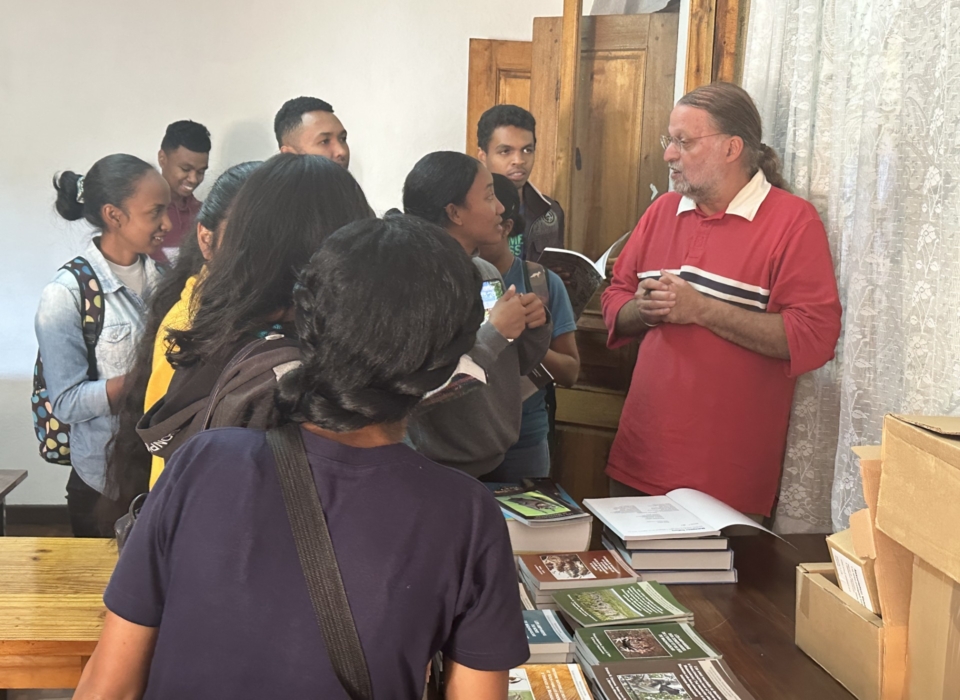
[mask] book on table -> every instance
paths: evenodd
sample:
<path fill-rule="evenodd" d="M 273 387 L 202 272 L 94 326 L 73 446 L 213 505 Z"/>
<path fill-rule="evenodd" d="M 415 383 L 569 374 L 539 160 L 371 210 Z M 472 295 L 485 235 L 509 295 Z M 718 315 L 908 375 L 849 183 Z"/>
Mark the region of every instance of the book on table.
<path fill-rule="evenodd" d="M 634 659 L 696 659 L 719 658 L 720 654 L 700 636 L 689 623 L 660 623 L 655 624 L 606 627 L 582 628 L 576 630 L 575 637 L 576 653 L 586 666 L 627 661 Z"/>
<path fill-rule="evenodd" d="M 541 591 L 531 586 L 526 580 L 521 577 L 520 585 L 524 590 L 524 595 L 531 601 L 532 609 L 541 610 L 558 610 L 559 608 L 553 597 L 552 591 Z"/>
<path fill-rule="evenodd" d="M 524 621 L 528 643 L 531 654 L 528 664 L 558 663 L 567 663 L 573 661 L 574 647 L 574 641 L 566 629 L 555 611 L 545 610 L 523 611 Z"/>
<path fill-rule="evenodd" d="M 507 697 L 511 700 L 593 700 L 587 682 L 579 665 L 575 663 L 567 664 L 528 664 L 511 670 L 508 675 L 508 690 Z"/>
<path fill-rule="evenodd" d="M 688 570 L 666 571 L 646 571 L 640 574 L 640 580 L 660 583 L 666 585 L 726 584 L 738 582 L 738 575 L 736 567 L 723 571 L 708 571 Z"/>
<path fill-rule="evenodd" d="M 559 522 L 591 518 L 590 514 L 581 509 L 556 483 L 549 479 L 525 480 L 522 484 L 494 484 L 493 494 L 503 510 L 513 518 L 532 527 L 550 526 Z"/>
<path fill-rule="evenodd" d="M 636 573 L 625 567 L 619 557 L 608 551 L 589 551 L 573 553 L 548 553 L 523 555 L 518 558 L 520 575 L 529 587 L 542 591 L 548 591 L 575 588 L 584 588 L 631 583 L 638 579 Z"/>
<path fill-rule="evenodd" d="M 522 609 L 526 611 L 529 610 L 535 610 L 537 609 L 532 599 L 528 593 L 523 582 L 519 581 L 518 583 Z"/>
<path fill-rule="evenodd" d="M 722 659 L 701 659 L 697 660 L 635 660 L 594 666 L 584 670 L 598 692 L 597 697 L 606 700 L 717 700 L 755 700 Z"/>
<path fill-rule="evenodd" d="M 602 588 L 567 590 L 555 592 L 553 596 L 563 615 L 571 624 L 572 628 L 628 625 L 640 623 L 667 622 L 693 622 L 693 613 L 678 602 L 665 586 L 655 582 L 641 582 Z"/>
<path fill-rule="evenodd" d="M 725 537 L 707 537 L 642 540 L 630 542 L 629 547 L 606 526 L 603 529 L 603 536 L 618 548 L 632 552 L 637 551 L 683 551 L 687 550 L 708 551 L 724 550 L 729 549 L 729 540 Z"/>
<path fill-rule="evenodd" d="M 733 550 L 709 550 L 705 551 L 691 550 L 669 551 L 665 550 L 655 551 L 629 550 L 622 547 L 604 535 L 600 541 L 608 551 L 615 552 L 634 570 L 642 574 L 649 571 L 688 570 L 712 570 L 725 571 L 733 568 Z"/>
<path fill-rule="evenodd" d="M 691 584 L 736 583 L 738 578 L 736 570 L 733 566 L 733 551 L 710 551 L 700 552 L 688 550 L 673 552 L 658 551 L 648 552 L 625 549 L 621 541 L 606 530 L 600 541 L 606 549 L 623 560 L 625 566 L 632 566 L 637 560 L 636 555 L 653 554 L 665 554 L 686 555 L 697 554 L 726 556 L 728 563 L 726 568 L 717 570 L 697 569 L 651 570 L 644 569 L 640 570 L 635 569 L 641 581 L 653 581 L 663 584 Z M 693 543 L 699 540 L 688 540 Z M 681 542 L 686 540 L 674 540 Z"/>
<path fill-rule="evenodd" d="M 586 499 L 583 504 L 611 531 L 630 548 L 634 543 L 650 540 L 705 538 L 719 537 L 724 528 L 740 526 L 771 532 L 751 519 L 715 498 L 693 489 L 676 489 L 663 496 L 640 496 L 593 499 Z"/>
<path fill-rule="evenodd" d="M 593 517 L 581 509 L 569 494 L 549 479 L 527 480 L 522 484 L 492 483 L 485 484 L 500 504 L 507 526 L 513 551 L 517 553 L 542 552 L 577 552 L 585 550 L 589 545 L 592 534 Z M 518 505 L 511 499 L 531 491 L 536 491 L 567 510 L 566 517 L 540 519 L 537 525 L 530 523 L 531 518 L 522 516 L 513 509 Z M 498 498 L 498 494 L 508 500 L 510 507 Z M 548 502 L 546 508 L 561 511 Z"/>
<path fill-rule="evenodd" d="M 628 231 L 610 246 L 596 262 L 576 251 L 554 248 L 545 248 L 537 262 L 555 273 L 563 279 L 574 314 L 574 318 L 578 319 L 589 302 L 606 278 L 606 270 L 608 259 L 629 236 L 632 231 Z"/>

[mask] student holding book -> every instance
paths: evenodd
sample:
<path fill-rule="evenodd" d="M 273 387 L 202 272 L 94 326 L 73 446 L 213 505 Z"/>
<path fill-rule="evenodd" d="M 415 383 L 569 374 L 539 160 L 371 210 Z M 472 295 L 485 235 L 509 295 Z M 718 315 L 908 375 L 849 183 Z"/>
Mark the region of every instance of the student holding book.
<path fill-rule="evenodd" d="M 313 482 L 320 497 L 347 599 L 367 666 L 375 698 L 421 698 L 430 658 L 443 651 L 447 700 L 505 700 L 509 671 L 529 658 L 510 543 L 499 507 L 483 485 L 461 473 L 435 464 L 402 443 L 407 418 L 424 395 L 444 383 L 473 344 L 483 317 L 480 274 L 458 244 L 439 228 L 415 218 L 399 215 L 356 222 L 331 235 L 306 267 L 296 293 L 296 324 L 304 362 L 282 378 L 277 404 L 286 420 L 298 424 Z M 105 593 L 106 617 L 100 641 L 81 678 L 74 700 L 117 698 L 347 698 L 333 669 L 308 593 L 267 433 L 226 427 L 202 432 L 182 447 L 168 465 L 141 514 Z"/>
<path fill-rule="evenodd" d="M 567 292 L 561 279 L 553 272 L 536 263 L 522 260 L 515 255 L 509 241 L 524 232 L 524 222 L 520 214 L 520 197 L 517 189 L 507 177 L 494 173 L 493 177 L 496 196 L 504 208 L 502 228 L 503 232 L 496 243 L 480 245 L 479 256 L 496 267 L 508 287 L 513 286 L 521 293 L 538 293 L 547 295 L 542 301 L 548 306 L 553 322 L 552 340 L 542 362 L 543 366 L 558 384 L 569 387 L 575 384 L 579 373 L 580 361 L 575 336 L 576 322 Z M 547 388 L 538 388 L 536 392 L 523 402 L 520 435 L 516 443 L 508 450 L 500 465 L 483 479 L 492 482 L 518 482 L 528 478 L 548 477 L 550 473 L 550 453 L 548 440 L 549 424 L 546 400 Z"/>
<path fill-rule="evenodd" d="M 521 378 L 537 367 L 548 351 L 552 334 L 552 326 L 543 303 L 535 293 L 519 293 L 515 286 L 507 287 L 498 269 L 477 256 L 472 259 L 484 282 L 481 292 L 490 315 L 477 334 L 476 343 L 469 353 L 470 358 L 486 372 L 486 384 L 448 401 L 440 407 L 417 412 L 410 421 L 407 438 L 421 453 L 438 462 L 480 477 L 490 473 L 501 464 L 506 453 L 519 437 L 521 420 Z M 503 208 L 496 196 L 491 173 L 476 159 L 456 152 L 435 152 L 423 157 L 405 179 L 403 201 L 405 211 L 444 228 L 468 255 L 474 255 L 481 246 L 498 244 L 503 238 L 502 218 Z"/>

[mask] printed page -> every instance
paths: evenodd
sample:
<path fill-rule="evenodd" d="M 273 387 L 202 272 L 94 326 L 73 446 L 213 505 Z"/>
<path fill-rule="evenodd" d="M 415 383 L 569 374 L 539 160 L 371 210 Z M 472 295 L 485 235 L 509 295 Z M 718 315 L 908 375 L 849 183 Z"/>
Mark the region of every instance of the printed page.
<path fill-rule="evenodd" d="M 643 497 L 638 496 L 597 499 L 584 499 L 584 506 L 594 513 L 602 522 L 624 541 L 637 540 L 715 536 L 719 534 L 719 528 L 714 527 L 668 496 L 657 496 Z"/>
<path fill-rule="evenodd" d="M 667 495 L 675 502 L 698 517 L 712 528 L 718 531 L 731 526 L 745 526 L 765 531 L 771 534 L 776 534 L 719 500 L 697 490 L 684 488 L 671 491 Z"/>

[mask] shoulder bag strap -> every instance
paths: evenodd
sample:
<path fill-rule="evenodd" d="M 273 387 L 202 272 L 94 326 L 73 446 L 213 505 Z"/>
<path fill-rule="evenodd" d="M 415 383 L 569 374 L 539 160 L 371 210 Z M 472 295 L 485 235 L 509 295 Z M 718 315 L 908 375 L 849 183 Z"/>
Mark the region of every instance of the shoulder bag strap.
<path fill-rule="evenodd" d="M 267 432 L 267 440 L 274 454 L 285 505 L 311 600 L 333 667 L 340 682 L 352 700 L 373 700 L 372 685 L 366 661 L 346 594 L 322 507 L 297 424 L 288 424 Z"/>

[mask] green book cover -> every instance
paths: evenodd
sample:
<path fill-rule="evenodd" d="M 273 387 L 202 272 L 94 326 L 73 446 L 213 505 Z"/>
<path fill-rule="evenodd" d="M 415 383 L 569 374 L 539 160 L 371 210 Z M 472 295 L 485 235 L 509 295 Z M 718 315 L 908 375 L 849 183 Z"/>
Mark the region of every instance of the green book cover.
<path fill-rule="evenodd" d="M 560 609 L 578 626 L 589 627 L 616 625 L 628 625 L 640 622 L 692 621 L 693 614 L 678 602 L 664 585 L 647 581 L 611 587 L 560 591 L 552 595 Z"/>
<path fill-rule="evenodd" d="M 591 665 L 637 659 L 663 658 L 690 659 L 720 658 L 720 654 L 714 649 L 687 623 L 663 623 L 653 625 L 581 628 L 576 631 L 576 642 L 582 653 Z"/>

